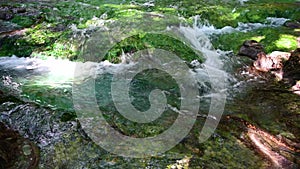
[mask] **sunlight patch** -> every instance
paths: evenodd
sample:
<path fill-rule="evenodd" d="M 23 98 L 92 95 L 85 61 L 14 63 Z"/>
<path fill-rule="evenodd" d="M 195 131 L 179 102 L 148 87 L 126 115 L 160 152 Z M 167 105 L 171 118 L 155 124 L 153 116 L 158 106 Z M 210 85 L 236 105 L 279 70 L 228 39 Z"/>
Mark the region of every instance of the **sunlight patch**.
<path fill-rule="evenodd" d="M 297 48 L 297 44 L 296 37 L 291 35 L 283 34 L 284 35 L 280 35 L 280 37 L 275 43 L 276 46 L 281 49 L 293 49 Z"/>

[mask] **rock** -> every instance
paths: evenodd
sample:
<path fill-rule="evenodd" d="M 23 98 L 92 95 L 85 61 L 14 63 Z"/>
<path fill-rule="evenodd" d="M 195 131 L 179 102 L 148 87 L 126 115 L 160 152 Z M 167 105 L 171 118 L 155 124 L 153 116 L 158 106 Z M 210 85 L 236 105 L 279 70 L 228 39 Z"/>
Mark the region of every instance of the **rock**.
<path fill-rule="evenodd" d="M 296 21 L 295 22 L 291 21 L 288 21 L 284 23 L 284 27 L 285 26 L 289 28 L 296 29 L 300 28 L 300 23 Z"/>
<path fill-rule="evenodd" d="M 298 94 L 296 95 L 300 95 L 300 81 L 297 81 L 295 85 L 291 87 L 293 88 L 292 89 L 293 93 Z"/>
<path fill-rule="evenodd" d="M 254 60 L 258 59 L 257 58 L 257 55 L 262 52 L 264 51 L 264 49 L 262 45 L 256 41 L 254 40 L 245 40 L 239 51 L 238 55 L 241 55 L 249 57 Z"/>
<path fill-rule="evenodd" d="M 58 32 L 65 31 L 67 27 L 66 26 L 62 24 L 59 24 L 54 27 L 51 27 L 50 29 L 55 32 Z"/>
<path fill-rule="evenodd" d="M 14 16 L 13 12 L 7 7 L 0 7 L 0 19 L 3 20 L 7 21 L 12 19 Z"/>
<path fill-rule="evenodd" d="M 271 69 L 273 68 L 273 62 L 271 58 L 267 56 L 264 52 L 261 52 L 257 54 L 257 58 L 258 57 L 256 61 L 253 64 L 256 70 L 262 71 L 263 72 L 267 72 Z"/>
<path fill-rule="evenodd" d="M 20 7 L 16 8 L 13 8 L 12 10 L 14 14 L 23 13 L 25 13 L 27 11 L 26 8 Z"/>
<path fill-rule="evenodd" d="M 0 34 L 2 34 L 6 32 L 10 32 L 20 29 L 21 27 L 17 25 L 7 21 L 4 21 L 0 20 Z M 0 38 L 1 40 L 1 36 Z"/>
<path fill-rule="evenodd" d="M 257 54 L 257 60 L 253 63 L 253 67 L 251 67 L 251 72 L 258 74 L 262 74 L 258 72 L 260 72 L 264 73 L 265 72 L 269 72 L 275 76 L 277 80 L 282 80 L 284 72 L 283 71 L 283 61 L 285 61 L 289 59 L 291 55 L 291 53 L 287 52 L 275 51 L 270 54 L 268 54 L 268 55 L 263 52 Z M 267 77 L 265 73 L 263 76 Z"/>
<path fill-rule="evenodd" d="M 291 54 L 287 52 L 286 52 L 275 51 L 268 55 L 267 55 L 263 52 L 260 53 L 256 56 L 258 56 L 257 60 L 253 64 L 255 68 L 256 69 L 263 72 L 267 72 L 271 70 L 281 70 L 283 66 L 282 62 L 283 60 L 287 60 L 290 58 Z"/>
<path fill-rule="evenodd" d="M 27 139 L 21 137 L 19 133 L 13 130 L 6 127 L 4 123 L 0 122 L 0 168 L 33 168 L 31 169 L 37 168 L 39 160 L 39 152 L 37 146 L 35 145 Z"/>
<path fill-rule="evenodd" d="M 287 81 L 293 85 L 297 82 L 296 81 L 300 80 L 300 48 L 299 48 L 292 52 L 290 57 L 287 61 L 283 63 L 283 71 L 284 73 L 283 78 L 287 80 L 289 80 Z"/>
<path fill-rule="evenodd" d="M 270 55 L 269 53 L 269 57 L 273 59 L 274 60 L 278 60 L 277 62 L 281 61 L 285 61 L 289 60 L 289 59 L 291 55 L 291 53 L 289 52 L 275 51 L 273 51 Z"/>

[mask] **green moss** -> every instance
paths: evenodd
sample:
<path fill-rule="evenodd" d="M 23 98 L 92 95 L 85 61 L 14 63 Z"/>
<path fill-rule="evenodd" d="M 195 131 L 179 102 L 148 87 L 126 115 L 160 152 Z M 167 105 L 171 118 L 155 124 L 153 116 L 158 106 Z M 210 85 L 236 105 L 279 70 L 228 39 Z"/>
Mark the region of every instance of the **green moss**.
<path fill-rule="evenodd" d="M 53 30 L 49 29 L 56 25 L 50 25 L 40 24 L 32 28 L 29 28 L 23 36 L 18 36 L 6 37 L 2 38 L 3 44 L 0 48 L 0 56 L 8 56 L 15 55 L 21 57 L 25 57 L 29 56 L 33 54 L 36 56 L 38 55 L 51 56 L 58 58 L 67 58 L 73 60 L 77 58 L 78 51 L 79 45 L 78 47 L 79 42 L 75 40 L 71 40 L 71 33 L 69 30 L 62 32 L 53 31 Z"/>
<path fill-rule="evenodd" d="M 245 32 L 239 32 L 229 33 L 223 34 L 214 38 L 213 39 L 213 44 L 215 48 L 219 48 L 220 49 L 229 51 L 232 50 L 237 54 L 240 47 L 245 40 L 257 40 L 261 43 L 263 44 L 267 53 L 271 53 L 271 52 L 276 50 L 285 51 L 289 51 L 297 48 L 296 38 L 298 33 L 291 29 L 283 27 L 279 27 L 277 28 L 262 28 L 252 31 L 244 33 Z"/>
<path fill-rule="evenodd" d="M 159 49 L 163 49 L 172 52 L 178 56 L 186 61 L 190 62 L 193 60 L 198 60 L 203 63 L 203 58 L 196 53 L 196 52 L 181 41 L 177 39 L 172 38 L 172 37 L 160 34 L 155 34 L 147 33 L 145 34 L 140 34 L 132 36 L 122 41 L 113 47 L 107 54 L 104 59 L 113 62 L 120 62 L 120 56 L 124 50 L 125 53 L 133 53 L 140 50 L 147 49 L 155 49 L 153 48 Z"/>
<path fill-rule="evenodd" d="M 47 56 L 51 56 L 56 58 L 60 58 L 72 60 L 76 60 L 78 55 L 78 42 L 74 41 L 68 41 L 67 39 L 61 38 L 60 38 L 52 44 L 43 49 L 44 50 L 36 53 L 35 54 L 35 55 L 40 56 L 42 55 Z"/>
<path fill-rule="evenodd" d="M 134 3 L 128 0 L 122 1 L 112 1 L 106 2 L 94 0 L 78 0 L 72 1 L 46 2 L 47 5 L 30 2 L 26 2 L 25 5 L 31 8 L 36 8 L 41 10 L 43 19 L 46 24 L 50 23 L 55 24 L 62 24 L 66 26 L 72 24 L 76 24 L 78 28 L 86 28 L 94 24 L 93 16 L 100 18 L 104 13 L 107 16 L 103 19 L 109 19 L 121 21 L 125 19 L 138 22 L 140 21 L 135 19 L 140 17 L 144 11 L 170 14 L 175 16 L 180 15 L 191 21 L 190 16 L 200 15 L 202 20 L 206 20 L 218 28 L 226 26 L 237 26 L 238 22 L 266 22 L 266 17 L 283 17 L 295 20 L 300 18 L 300 8 L 295 7 L 294 1 L 280 1 L 281 3 L 277 1 L 267 2 L 248 2 L 242 6 L 236 1 L 223 1 L 219 0 L 215 1 L 203 1 L 195 3 L 191 1 L 185 0 L 179 2 L 174 0 L 166 1 L 155 1 L 153 7 L 148 7 L 142 6 L 147 1 L 139 0 Z M 56 41 L 57 37 L 54 33 L 43 28 L 36 28 L 33 32 L 20 40 L 10 40 L 6 39 L 7 44 L 2 47 L 1 55 L 8 55 L 15 54 L 19 56 L 27 56 L 36 51 L 48 51 L 43 54 L 52 56 L 57 55 L 58 57 L 65 56 L 72 59 L 76 58 L 77 53 L 72 49 L 71 45 L 65 43 L 64 40 Z M 28 27 L 33 24 L 34 19 L 32 19 L 28 16 L 17 16 L 11 21 L 24 27 Z M 121 49 L 115 49 L 110 52 L 108 58 L 114 61 L 115 56 L 120 54 Z M 184 59 L 190 60 L 186 52 L 182 51 Z M 159 22 L 150 23 L 160 27 Z M 156 17 L 151 21 L 156 21 L 160 19 Z M 23 4 L 14 3 L 19 7 Z M 7 50 L 9 46 L 12 50 Z M 284 46 L 282 48 L 287 49 Z"/>
<path fill-rule="evenodd" d="M 28 43 L 36 46 L 41 45 L 49 44 L 50 43 L 61 34 L 57 32 L 54 32 L 44 27 L 42 26 L 44 25 L 39 25 L 32 29 L 30 29 L 28 30 L 25 35 L 22 39 L 26 41 Z"/>
<path fill-rule="evenodd" d="M 95 144 L 89 140 L 88 140 L 84 138 L 77 132 L 72 132 L 74 133 L 65 133 L 64 135 L 60 136 L 63 140 L 64 141 L 58 142 L 53 146 L 53 154 L 50 154 L 53 160 L 52 160 L 46 163 L 50 165 L 55 168 L 75 168 L 79 166 L 83 166 L 86 167 L 89 163 L 89 161 L 97 160 L 98 156 L 102 156 L 104 157 L 106 153 Z"/>
<path fill-rule="evenodd" d="M 71 94 L 70 89 L 64 89 L 55 88 L 55 83 L 53 79 L 49 79 L 47 82 L 47 79 L 38 79 L 41 80 L 33 84 L 31 83 L 33 82 L 25 82 L 24 86 L 22 87 L 22 91 L 21 96 L 22 98 L 32 100 L 32 101 L 37 103 L 37 104 L 45 106 L 55 110 L 60 109 L 66 111 L 73 111 L 73 104 L 71 99 Z"/>
<path fill-rule="evenodd" d="M 240 140 L 241 134 L 243 131 L 243 124 L 239 121 L 231 121 L 225 118 L 222 119 L 213 135 L 206 141 L 200 144 L 190 136 L 188 139 L 191 142 L 185 141 L 186 147 L 190 146 L 193 147 L 193 157 L 190 162 L 189 167 L 194 168 L 201 166 L 201 168 L 212 168 L 210 169 L 219 168 L 245 168 L 245 166 L 248 168 L 265 168 L 265 163 L 263 159 L 256 155 L 256 153 L 243 144 Z M 201 120 L 197 119 L 197 121 L 194 127 L 190 133 L 193 133 L 197 138 L 199 135 L 199 129 L 202 127 L 197 125 L 203 125 L 204 121 L 200 122 Z M 195 147 L 198 147 L 197 154 L 194 154 L 196 149 Z M 180 144 L 175 147 L 179 147 Z M 184 153 L 189 154 L 190 153 Z"/>
<path fill-rule="evenodd" d="M 17 39 L 20 37 L 5 37 L 1 39 L 2 43 L 2 44 L 0 47 L 0 56 L 10 56 L 14 55 L 19 56 L 30 56 L 34 48 L 34 46 L 32 46 L 26 43 L 25 41 Z"/>
<path fill-rule="evenodd" d="M 275 44 L 278 49 L 285 50 L 292 50 L 297 48 L 297 42 L 296 38 L 298 37 L 292 35 L 282 34 L 278 37 L 280 38 L 276 41 L 275 40 Z"/>
<path fill-rule="evenodd" d="M 10 21 L 17 24 L 22 27 L 29 27 L 34 24 L 34 18 L 32 18 L 28 16 L 16 16 Z"/>

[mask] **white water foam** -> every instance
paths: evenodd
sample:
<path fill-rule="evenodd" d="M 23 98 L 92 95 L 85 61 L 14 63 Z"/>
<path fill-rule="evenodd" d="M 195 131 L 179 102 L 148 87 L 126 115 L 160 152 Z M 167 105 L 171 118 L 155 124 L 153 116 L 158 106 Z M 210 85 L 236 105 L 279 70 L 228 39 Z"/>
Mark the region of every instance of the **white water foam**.
<path fill-rule="evenodd" d="M 180 26 L 179 30 L 189 41 L 192 44 L 193 48 L 197 50 L 203 54 L 206 60 L 205 61 L 202 65 L 205 69 L 201 68 L 196 68 L 195 70 L 198 75 L 197 77 L 199 82 L 202 83 L 210 82 L 216 80 L 216 81 L 211 83 L 218 84 L 217 80 L 222 80 L 217 78 L 217 76 L 221 76 L 225 78 L 226 79 L 229 77 L 227 71 L 226 73 L 223 69 L 223 63 L 220 57 L 220 54 L 215 50 L 214 50 L 212 45 L 208 37 L 205 33 L 206 29 L 200 26 L 199 28 L 195 23 L 193 27 Z M 209 74 L 210 78 L 209 78 L 207 74 L 206 69 L 209 69 L 214 72 L 213 74 Z"/>
<path fill-rule="evenodd" d="M 222 34 L 236 32 L 246 32 L 257 29 L 267 27 L 275 27 L 282 26 L 285 22 L 289 20 L 289 19 L 284 18 L 266 17 L 267 23 L 243 23 L 239 22 L 237 27 L 235 28 L 230 26 L 226 26 L 220 29 L 218 29 L 208 23 L 203 24 L 199 24 L 198 26 L 204 33 L 208 35 L 215 34 Z"/>

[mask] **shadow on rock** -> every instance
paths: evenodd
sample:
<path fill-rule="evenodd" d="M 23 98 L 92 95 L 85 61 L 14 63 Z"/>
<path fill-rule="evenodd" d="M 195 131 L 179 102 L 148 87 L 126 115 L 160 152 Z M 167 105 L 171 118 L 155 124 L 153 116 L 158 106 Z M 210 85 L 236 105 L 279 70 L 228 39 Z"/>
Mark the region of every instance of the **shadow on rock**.
<path fill-rule="evenodd" d="M 11 129 L 7 128 L 4 124 L 0 122 L 0 169 L 12 169 L 19 168 L 34 169 L 38 167 L 39 156 L 39 152 L 37 147 L 31 142 L 27 139 L 24 138 L 19 135 L 19 133 Z"/>

